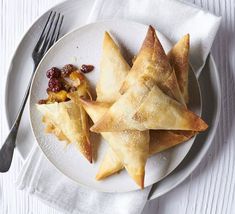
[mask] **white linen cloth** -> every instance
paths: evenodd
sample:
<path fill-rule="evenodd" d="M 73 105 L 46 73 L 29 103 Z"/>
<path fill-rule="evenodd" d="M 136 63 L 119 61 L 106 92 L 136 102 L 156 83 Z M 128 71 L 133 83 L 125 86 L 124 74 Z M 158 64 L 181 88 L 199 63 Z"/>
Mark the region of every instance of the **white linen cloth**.
<path fill-rule="evenodd" d="M 189 32 L 191 37 L 190 61 L 195 71 L 199 73 L 204 64 L 214 39 L 220 23 L 220 18 L 213 15 L 192 5 L 175 0 L 146 0 L 142 1 L 134 0 L 96 0 L 90 14 L 87 23 L 93 22 L 97 20 L 115 18 L 122 18 L 140 22 L 147 24 L 151 24 L 168 37 L 172 42 L 176 42 L 180 37 Z M 49 205 L 59 209 L 64 213 L 74 213 L 88 214 L 92 213 L 101 214 L 111 213 L 116 214 L 136 214 L 141 212 L 145 204 L 151 187 L 142 190 L 125 193 L 103 193 L 80 186 L 59 172 L 45 157 L 36 144 L 25 162 L 17 180 L 17 184 L 18 188 L 26 191 L 42 200 Z"/>
<path fill-rule="evenodd" d="M 192 4 L 176 0 L 111 0 L 96 0 L 88 20 L 91 22 L 98 20 L 114 18 L 115 19 L 119 18 L 133 20 L 145 24 L 154 26 L 159 31 L 165 35 L 174 43 L 178 41 L 184 34 L 190 33 L 190 62 L 194 71 L 199 73 L 203 67 L 206 59 L 209 53 L 220 23 L 220 18 L 206 11 L 199 8 Z"/>

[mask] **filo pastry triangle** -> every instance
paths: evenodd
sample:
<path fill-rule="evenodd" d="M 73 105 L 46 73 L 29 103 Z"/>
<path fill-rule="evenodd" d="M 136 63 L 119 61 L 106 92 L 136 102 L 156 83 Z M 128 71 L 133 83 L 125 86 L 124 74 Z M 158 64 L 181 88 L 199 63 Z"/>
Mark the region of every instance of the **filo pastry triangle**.
<path fill-rule="evenodd" d="M 101 58 L 100 71 L 100 75 L 97 87 L 96 89 L 97 93 L 97 100 L 104 102 L 90 102 L 87 100 L 81 99 L 84 108 L 94 122 L 101 118 L 110 106 L 111 105 L 107 103 L 111 103 L 117 100 L 120 96 L 119 91 L 120 87 L 126 76 L 130 68 L 121 54 L 119 47 L 115 43 L 109 34 L 106 32 L 104 36 L 103 46 Z M 149 131 L 140 132 L 136 130 L 137 131 L 128 131 L 112 133 L 101 133 L 104 138 L 123 164 L 126 169 L 128 173 L 138 185 L 142 188 L 144 187 L 144 183 L 145 167 L 149 151 Z"/>
<path fill-rule="evenodd" d="M 166 150 L 175 146 L 182 143 L 187 141 L 195 135 L 195 133 L 191 131 L 170 131 L 160 130 L 156 131 L 151 130 L 150 133 L 149 154 L 149 156 L 153 155 Z M 100 165 L 100 167 L 96 177 L 98 179 L 103 179 L 113 174 L 118 172 L 124 168 L 124 166 L 122 162 L 118 157 L 115 152 L 113 152 L 112 148 L 108 148 L 108 149 Z"/>
<path fill-rule="evenodd" d="M 136 131 L 124 131 L 122 132 L 105 132 L 101 134 L 108 143 L 112 150 L 115 154 L 114 159 L 116 155 L 134 181 L 142 188 L 144 187 L 144 183 L 145 167 L 149 152 L 149 131 L 142 132 Z M 105 113 L 110 106 L 106 103 L 94 102 L 80 98 L 84 108 L 93 121 L 94 123 L 101 117 L 105 114 Z"/>
<path fill-rule="evenodd" d="M 100 63 L 100 70 L 99 79 L 96 87 L 97 97 L 97 101 L 104 102 L 114 103 L 120 96 L 119 90 L 130 69 L 130 67 L 123 57 L 119 48 L 116 43 L 115 43 L 111 37 L 108 32 L 105 32 L 103 43 L 102 53 Z"/>
<path fill-rule="evenodd" d="M 143 140 L 146 140 L 142 132 L 141 134 L 137 131 L 125 131 L 127 132 L 113 133 L 102 133 L 102 136 L 108 141 L 111 146 L 106 153 L 103 159 L 96 177 L 99 180 L 111 175 L 116 172 L 120 171 L 124 166 L 123 160 L 126 161 L 118 154 L 121 152 L 129 152 L 124 156 L 128 157 L 127 163 L 128 162 L 137 160 L 135 155 L 139 156 L 138 152 L 142 150 L 140 158 L 144 153 L 145 155 L 144 147 L 140 145 L 142 149 L 140 150 L 139 145 L 137 149 L 137 145 L 133 146 L 127 145 L 131 142 L 138 143 Z M 186 132 L 185 131 L 183 135 L 180 131 L 171 132 L 173 131 L 150 131 L 150 135 L 149 156 L 165 150 L 186 141 L 191 138 L 195 134 L 192 132 Z M 108 104 L 96 102 L 92 102 L 87 100 L 82 101 L 84 107 L 92 119 L 94 121 L 99 118 L 108 110 L 109 106 Z M 131 154 L 134 149 L 135 154 Z M 124 145 L 124 149 L 122 148 Z M 112 138 L 109 137 L 112 136 Z"/>
<path fill-rule="evenodd" d="M 73 79 L 69 78 L 70 82 L 70 85 L 76 88 L 74 92 L 69 93 L 63 90 L 57 93 L 51 92 L 48 93 L 48 97 L 45 104 L 37 104 L 36 106 L 38 110 L 42 113 L 43 117 L 43 122 L 46 126 L 46 132 L 54 134 L 59 140 L 62 140 L 75 145 L 89 162 L 92 163 L 92 146 L 89 140 L 89 135 L 88 116 L 83 108 L 80 103 L 76 103 L 70 100 L 66 101 L 72 97 L 82 96 L 86 97 L 90 97 L 89 89 L 88 84 L 86 80 L 82 74 L 77 72 L 78 71 L 74 71 L 70 74 L 73 75 Z"/>
<path fill-rule="evenodd" d="M 89 140 L 88 133 L 89 129 L 87 125 L 87 119 L 84 111 L 81 107 L 70 100 L 66 102 L 57 102 L 49 104 L 37 104 L 37 108 L 43 115 L 43 122 L 46 123 L 48 130 L 48 125 L 51 126 L 51 131 L 61 140 L 65 140 L 69 143 L 75 144 L 76 146 L 89 162 L 92 162 L 92 155 L 91 144 Z"/>
<path fill-rule="evenodd" d="M 168 54 L 168 58 L 170 61 L 176 72 L 177 80 L 178 84 L 180 85 L 181 93 L 187 95 L 182 97 L 188 100 L 188 67 L 189 39 L 189 35 L 187 34 L 182 38 L 178 41 Z M 184 142 L 188 140 L 196 134 L 192 131 L 181 131 L 151 130 L 150 133 L 149 156 L 165 150 L 172 147 Z M 115 173 L 119 171 L 124 167 L 122 163 L 110 147 L 104 157 L 100 166 L 97 176 L 98 179 L 102 179 Z"/>
<path fill-rule="evenodd" d="M 184 101 L 179 88 L 175 74 L 163 49 L 157 37 L 154 29 L 150 25 L 146 38 L 130 72 L 126 79 L 131 79 L 131 84 L 126 80 L 123 85 L 129 89 L 114 103 L 106 114 L 95 124 L 91 128 L 92 131 L 97 132 L 108 132 L 128 130 L 137 130 L 141 131 L 151 129 L 181 130 L 204 131 L 207 127 L 206 123 L 199 117 L 185 108 L 185 106 L 174 100 L 177 96 L 181 97 L 180 102 L 184 104 Z M 142 72 L 141 77 L 138 73 Z M 140 67 L 143 70 L 139 70 Z"/>
<path fill-rule="evenodd" d="M 126 167 L 127 171 L 137 184 L 143 188 L 144 184 L 144 169 L 148 154 L 149 136 L 149 131 L 140 132 L 138 131 L 124 131 L 126 132 L 112 133 L 105 133 L 101 135 L 107 140 L 109 145 L 114 154 L 110 157 L 111 159 L 117 157 L 122 164 L 120 165 Z M 97 94 L 97 100 L 102 102 L 111 103 L 115 102 L 120 96 L 119 90 L 130 69 L 130 67 L 123 57 L 119 48 L 110 35 L 105 31 L 100 67 L 100 74 L 98 83 L 96 88 Z M 83 102 L 84 107 L 94 122 L 101 118 L 108 109 L 104 104 L 92 102 L 92 103 L 87 102 Z M 102 174 L 102 165 L 95 179 L 99 179 L 99 173 Z M 137 171 L 139 175 L 135 175 Z M 115 164 L 115 160 L 113 163 Z"/>
<path fill-rule="evenodd" d="M 155 81 L 147 76 L 143 75 L 144 76 L 139 77 L 136 83 L 112 105 L 102 118 L 91 127 L 91 130 L 95 132 L 111 132 L 129 130 L 137 130 L 142 131 L 150 129 L 159 130 L 183 130 L 202 131 L 207 129 L 207 125 L 202 119 L 192 112 L 185 108 L 185 106 L 168 96 L 160 90 Z"/>
<path fill-rule="evenodd" d="M 151 26 L 149 26 L 145 39 L 134 63 L 131 69 L 121 87 L 120 92 L 122 94 L 126 92 L 129 88 L 135 84 L 138 78 L 136 78 L 144 73 L 148 76 L 155 80 L 161 90 L 165 91 L 170 96 L 175 98 L 179 102 L 184 104 L 184 100 L 179 87 L 177 83 L 174 69 L 171 66 L 163 48 L 156 34 L 155 29 Z"/>
<path fill-rule="evenodd" d="M 189 45 L 190 47 L 189 40 L 190 36 L 187 34 L 177 42 L 167 55 L 171 65 L 174 69 L 179 87 L 182 94 L 185 102 L 186 104 L 189 102 L 188 87 L 188 81 L 189 61 Z"/>

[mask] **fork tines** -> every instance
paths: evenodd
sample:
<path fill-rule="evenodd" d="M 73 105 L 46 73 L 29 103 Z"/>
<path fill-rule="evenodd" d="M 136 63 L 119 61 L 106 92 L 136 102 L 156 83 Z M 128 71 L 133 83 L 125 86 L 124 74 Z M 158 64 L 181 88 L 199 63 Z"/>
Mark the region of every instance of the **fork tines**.
<path fill-rule="evenodd" d="M 55 12 L 56 11 L 51 11 L 45 25 L 38 41 L 33 52 L 33 56 L 36 53 L 41 55 L 42 56 L 46 53 L 49 48 L 58 40 L 62 23 L 63 23 L 64 16 L 59 13 Z"/>

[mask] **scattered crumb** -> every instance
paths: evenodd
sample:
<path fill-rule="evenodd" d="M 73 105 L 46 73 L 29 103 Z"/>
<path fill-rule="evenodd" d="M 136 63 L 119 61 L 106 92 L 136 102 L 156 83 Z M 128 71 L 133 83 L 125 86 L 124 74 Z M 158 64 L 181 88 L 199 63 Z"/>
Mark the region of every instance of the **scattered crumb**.
<path fill-rule="evenodd" d="M 71 62 L 76 63 L 78 60 L 76 56 L 72 56 L 74 57 L 71 57 L 70 61 L 73 61 Z"/>
<path fill-rule="evenodd" d="M 166 158 L 162 153 L 161 155 L 161 159 L 165 161 L 167 160 L 167 156 Z"/>
<path fill-rule="evenodd" d="M 167 159 L 164 155 L 162 158 L 163 160 L 167 160 Z"/>

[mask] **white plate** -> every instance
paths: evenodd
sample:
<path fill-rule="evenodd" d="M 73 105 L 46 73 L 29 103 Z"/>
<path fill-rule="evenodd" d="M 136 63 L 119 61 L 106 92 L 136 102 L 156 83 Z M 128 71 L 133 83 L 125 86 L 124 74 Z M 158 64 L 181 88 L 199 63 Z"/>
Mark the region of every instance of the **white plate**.
<path fill-rule="evenodd" d="M 153 186 L 149 199 L 153 199 L 162 195 L 171 190 L 183 181 L 195 168 L 203 158 L 212 142 L 218 124 L 221 105 L 221 93 L 219 77 L 217 68 L 212 56 L 210 55 L 200 78 L 199 77 L 199 82 L 202 92 L 203 104 L 202 115 L 206 116 L 207 121 L 210 127 L 203 137 L 197 138 L 195 142 L 187 156 L 177 168 L 164 179 Z M 22 38 L 13 56 L 9 67 L 8 76 L 6 84 L 5 97 L 5 109 L 9 126 L 12 124 L 19 108 L 22 99 L 27 86 L 26 82 L 28 82 L 33 67 L 33 63 L 31 57 L 32 51 L 48 16 L 49 12 L 45 12 L 36 20 Z M 50 9 L 62 12 L 65 16 L 62 32 L 62 35 L 67 32 L 83 25 L 87 22 L 87 18 L 94 2 L 93 0 L 69 0 L 61 3 Z M 26 108 L 22 118 L 22 120 L 18 134 L 16 147 L 22 159 L 26 159 L 35 142 L 33 134 L 30 130 L 28 108 Z"/>
<path fill-rule="evenodd" d="M 59 142 L 54 136 L 45 134 L 44 129 L 45 128 L 41 121 L 42 117 L 36 108 L 36 104 L 38 100 L 46 97 L 46 91 L 48 80 L 45 74 L 48 69 L 54 66 L 61 67 L 66 64 L 74 64 L 77 66 L 84 64 L 91 64 L 95 66 L 95 70 L 86 75 L 94 90 L 99 76 L 99 65 L 104 32 L 108 30 L 118 43 L 121 48 L 122 52 L 126 54 L 126 58 L 130 60 L 138 53 L 147 31 L 148 26 L 137 23 L 120 20 L 107 21 L 99 22 L 87 25 L 68 34 L 59 40 L 48 52 L 42 60 L 37 69 L 32 85 L 30 96 L 30 117 L 34 134 L 40 147 L 49 160 L 63 173 L 77 182 L 83 185 L 105 192 L 124 192 L 138 189 L 138 187 L 127 174 L 124 170 L 120 173 L 110 177 L 102 181 L 97 181 L 94 179 L 104 154 L 107 148 L 107 144 L 103 139 L 96 136 L 93 140 L 100 144 L 97 156 L 98 158 L 95 163 L 91 165 L 87 161 L 76 149 L 72 144 L 65 149 L 63 143 Z M 145 186 L 148 186 L 158 181 L 175 169 L 187 154 L 192 144 L 194 139 L 191 140 L 174 148 L 158 154 L 148 159 L 146 167 Z M 195 113 L 200 114 L 201 106 L 199 88 L 195 79 L 190 78 L 189 84 L 190 86 L 190 107 Z M 171 43 L 162 34 L 158 32 L 158 36 L 166 52 L 170 51 Z"/>

